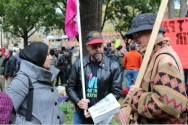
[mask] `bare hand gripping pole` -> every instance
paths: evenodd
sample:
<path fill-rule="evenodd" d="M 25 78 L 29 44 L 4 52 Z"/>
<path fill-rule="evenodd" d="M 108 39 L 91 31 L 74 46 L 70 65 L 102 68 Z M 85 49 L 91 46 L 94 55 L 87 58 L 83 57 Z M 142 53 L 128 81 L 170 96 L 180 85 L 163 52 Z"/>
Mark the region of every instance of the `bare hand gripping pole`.
<path fill-rule="evenodd" d="M 81 27 L 80 16 L 79 1 L 80 0 L 76 0 L 77 10 L 78 25 L 79 38 L 79 42 L 80 52 L 80 57 L 81 71 L 82 83 L 82 87 L 83 99 L 86 99 L 85 88 L 85 76 L 84 78 L 85 74 L 84 76 L 83 63 L 83 50 L 82 45 L 83 47 L 82 40 Z M 84 116 L 86 114 L 86 110 L 84 110 Z"/>
<path fill-rule="evenodd" d="M 136 80 L 135 85 L 138 89 L 140 86 L 145 73 L 146 69 L 147 68 L 150 57 L 155 43 L 159 30 L 164 14 L 169 0 L 161 0 L 161 4 L 158 12 L 154 26 L 149 40 L 147 48 L 145 53 L 144 58 L 142 62 L 142 64 L 139 71 L 137 79 Z M 132 111 L 132 109 L 130 105 L 127 105 L 123 107 L 126 107 L 126 116 L 124 113 L 123 115 L 125 115 L 124 117 L 128 117 L 126 119 L 126 121 L 121 121 L 122 123 L 129 124 L 129 120 L 130 120 L 129 118 Z M 130 100 L 127 98 L 125 98 L 124 102 L 128 102 Z"/>

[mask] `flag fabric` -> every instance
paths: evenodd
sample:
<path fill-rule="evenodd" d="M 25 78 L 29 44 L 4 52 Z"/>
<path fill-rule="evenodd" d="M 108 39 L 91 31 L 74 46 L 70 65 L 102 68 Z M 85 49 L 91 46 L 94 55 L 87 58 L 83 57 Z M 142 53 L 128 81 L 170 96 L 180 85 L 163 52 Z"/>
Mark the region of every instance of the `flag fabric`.
<path fill-rule="evenodd" d="M 49 46 L 49 39 L 45 38 L 43 42 Z"/>
<path fill-rule="evenodd" d="M 76 4 L 76 0 L 67 0 L 66 9 L 65 24 L 65 31 L 66 35 L 70 38 L 73 38 L 78 35 L 78 30 L 77 11 Z"/>

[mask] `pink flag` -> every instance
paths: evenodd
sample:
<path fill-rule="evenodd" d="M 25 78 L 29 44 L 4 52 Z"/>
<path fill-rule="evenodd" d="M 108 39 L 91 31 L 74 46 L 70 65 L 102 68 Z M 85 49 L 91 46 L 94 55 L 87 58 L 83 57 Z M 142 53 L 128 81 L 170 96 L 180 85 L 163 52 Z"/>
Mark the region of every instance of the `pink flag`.
<path fill-rule="evenodd" d="M 45 38 L 43 42 L 47 44 L 49 47 L 49 39 Z"/>
<path fill-rule="evenodd" d="M 66 35 L 70 38 L 73 38 L 78 35 L 78 30 L 77 15 L 76 0 L 67 0 L 66 10 L 65 25 L 65 31 Z"/>

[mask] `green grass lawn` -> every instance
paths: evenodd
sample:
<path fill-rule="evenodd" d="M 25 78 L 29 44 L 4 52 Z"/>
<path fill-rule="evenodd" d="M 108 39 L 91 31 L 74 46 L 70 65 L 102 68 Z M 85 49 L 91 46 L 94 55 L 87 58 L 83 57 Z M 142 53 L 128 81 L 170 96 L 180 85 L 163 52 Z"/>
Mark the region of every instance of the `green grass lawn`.
<path fill-rule="evenodd" d="M 59 106 L 60 106 L 60 108 L 64 113 L 64 124 L 72 124 L 73 119 L 74 105 L 70 102 L 61 102 Z M 120 124 L 117 118 L 117 113 L 111 121 L 110 124 L 114 124 L 112 125 L 116 124 Z M 122 104 L 123 98 L 120 98 L 118 102 L 121 104 Z"/>

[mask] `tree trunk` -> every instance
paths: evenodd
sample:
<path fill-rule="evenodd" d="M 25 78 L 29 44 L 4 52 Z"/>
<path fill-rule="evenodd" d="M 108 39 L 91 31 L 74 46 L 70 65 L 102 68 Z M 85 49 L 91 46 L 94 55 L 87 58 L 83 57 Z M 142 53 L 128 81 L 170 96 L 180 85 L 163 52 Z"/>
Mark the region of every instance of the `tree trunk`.
<path fill-rule="evenodd" d="M 93 31 L 101 31 L 102 12 L 102 0 L 80 0 L 80 6 L 81 22 L 82 38 L 83 50 L 83 54 L 84 56 L 87 55 L 88 52 L 85 45 L 86 43 L 86 39 L 88 32 Z"/>
<path fill-rule="evenodd" d="M 169 0 L 168 5 L 168 15 L 170 19 L 173 18 L 175 18 L 175 14 L 174 5 L 174 0 Z"/>
<path fill-rule="evenodd" d="M 181 0 L 180 2 L 180 6 L 179 17 L 185 17 L 187 13 L 187 0 Z"/>
<path fill-rule="evenodd" d="M 28 36 L 27 32 L 24 32 L 24 35 L 22 37 L 24 41 L 24 49 L 28 44 Z"/>

